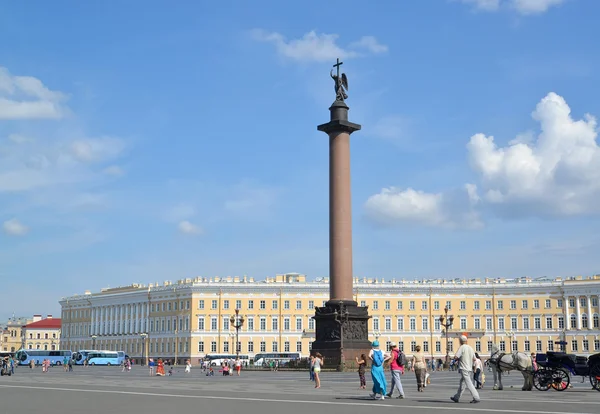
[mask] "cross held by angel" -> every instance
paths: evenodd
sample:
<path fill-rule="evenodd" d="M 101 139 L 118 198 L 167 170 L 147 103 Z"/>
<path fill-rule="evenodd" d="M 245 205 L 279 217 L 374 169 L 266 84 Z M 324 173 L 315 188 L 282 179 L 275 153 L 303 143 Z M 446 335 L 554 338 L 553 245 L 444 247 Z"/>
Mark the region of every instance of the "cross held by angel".
<path fill-rule="evenodd" d="M 346 91 L 348 91 L 348 82 L 347 77 L 345 73 L 340 74 L 340 67 L 343 63 L 338 58 L 337 63 L 332 66 L 338 70 L 336 75 L 333 74 L 333 68 L 330 72 L 330 77 L 334 80 L 335 84 L 334 86 L 336 94 L 336 101 L 343 101 L 348 98 Z"/>

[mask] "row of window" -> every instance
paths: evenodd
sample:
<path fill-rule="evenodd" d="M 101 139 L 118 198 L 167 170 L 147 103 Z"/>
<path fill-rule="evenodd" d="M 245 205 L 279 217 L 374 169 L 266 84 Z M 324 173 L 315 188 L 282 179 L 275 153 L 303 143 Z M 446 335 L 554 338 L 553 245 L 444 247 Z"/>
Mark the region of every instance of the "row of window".
<path fill-rule="evenodd" d="M 29 339 L 34 339 L 34 335 L 33 333 L 29 333 Z M 48 333 L 45 333 L 44 335 L 44 339 L 50 339 Z M 42 339 L 40 333 L 37 333 L 36 338 L 37 339 Z M 52 336 L 53 339 L 56 339 L 56 333 L 53 333 Z"/>
<path fill-rule="evenodd" d="M 529 316 L 519 317 L 497 317 L 497 323 L 496 330 L 503 331 L 507 329 L 514 330 L 541 330 L 566 329 L 565 319 L 562 315 L 555 318 L 551 316 L 544 317 L 536 316 L 532 320 Z M 189 317 L 181 318 L 150 318 L 149 323 L 149 332 L 163 332 L 190 331 Z M 138 325 L 133 321 L 125 321 L 118 323 L 105 323 L 98 326 L 98 334 L 102 335 L 114 333 L 134 333 L 147 331 L 146 319 Z M 473 329 L 490 331 L 494 330 L 492 317 L 474 317 L 472 323 L 468 322 L 469 318 L 465 316 L 456 317 L 453 327 L 463 330 Z M 270 325 L 267 317 L 261 317 L 257 320 L 253 317 L 247 317 L 242 330 L 249 331 L 267 331 L 268 326 L 271 331 L 279 331 L 279 317 L 270 317 Z M 302 331 L 305 327 L 302 316 L 294 319 L 285 317 L 283 321 L 282 330 L 287 331 L 295 330 Z M 379 317 L 375 315 L 370 323 L 373 331 L 383 330 L 388 331 L 393 331 L 392 317 L 385 317 L 382 326 Z M 198 317 L 197 322 L 197 331 L 218 331 L 218 317 L 210 317 L 210 325 L 207 326 L 206 317 Z M 395 330 L 401 332 L 406 330 L 411 331 L 417 331 L 417 317 L 409 317 L 407 328 L 403 317 L 397 317 Z M 587 314 L 581 314 L 581 329 L 600 328 L 600 315 L 594 314 L 590 322 Z M 66 333 L 70 336 L 86 336 L 89 329 L 89 325 L 75 324 L 68 328 Z M 430 331 L 430 318 L 420 318 L 419 331 Z M 569 329 L 578 329 L 576 314 L 571 314 L 569 320 Z M 231 329 L 229 317 L 222 317 L 222 330 L 227 331 Z M 307 316 L 307 328 L 310 332 L 315 329 L 315 320 Z M 441 331 L 442 326 L 438 318 L 434 318 L 433 331 Z M 52 338 L 57 338 L 55 333 Z M 33 339 L 31 333 L 29 338 Z"/>
<path fill-rule="evenodd" d="M 232 346 L 230 351 L 230 343 L 226 341 L 222 343 L 222 353 L 236 352 L 235 351 Z M 254 341 L 248 341 L 246 349 L 247 353 L 253 354 L 255 351 Z M 218 352 L 217 347 L 217 341 L 210 341 L 210 353 L 214 353 Z M 260 341 L 259 346 L 259 352 L 267 352 L 267 343 L 264 341 Z M 279 352 L 279 344 L 276 340 L 271 343 L 271 352 Z M 204 340 L 198 343 L 198 353 L 206 353 Z M 298 341 L 296 343 L 295 352 L 302 353 L 303 351 L 303 347 L 302 342 Z M 291 352 L 291 345 L 289 341 L 285 341 L 283 352 Z M 240 352 L 244 352 L 240 341 L 237 345 Z M 308 345 L 308 350 L 311 350 L 312 343 L 310 341 Z"/>
<path fill-rule="evenodd" d="M 264 310 L 267 309 L 267 300 L 258 300 L 258 309 Z M 279 300 L 271 300 L 271 310 L 278 310 L 279 304 Z M 291 309 L 291 300 L 283 300 L 283 309 L 287 310 Z M 223 309 L 226 310 L 230 309 L 230 300 L 224 298 L 223 303 Z M 248 300 L 248 305 L 247 309 L 251 310 L 255 309 L 255 301 L 251 299 L 252 300 Z M 218 300 L 214 299 L 215 300 L 211 300 L 211 309 L 213 310 L 218 309 Z M 295 303 L 295 310 L 302 310 L 302 301 L 298 299 Z M 235 300 L 235 309 L 242 309 L 242 300 Z M 199 310 L 205 309 L 205 300 L 199 300 L 198 305 Z M 312 311 L 315 307 L 314 300 L 310 300 L 308 303 L 308 309 Z M 323 307 L 325 303 L 323 300 Z"/>
<path fill-rule="evenodd" d="M 190 309 L 190 300 L 151 303 L 151 312 L 164 312 Z M 89 308 L 81 310 L 73 310 L 69 316 L 68 311 L 63 312 L 63 319 L 67 321 L 70 316 L 77 318 L 90 318 Z M 234 300 L 224 299 L 222 301 L 224 310 L 235 309 L 242 309 L 242 300 L 235 300 L 235 307 L 231 308 Z M 507 309 L 516 310 L 518 306 L 518 300 L 509 300 Z M 421 300 L 420 305 L 420 310 L 427 311 L 429 306 L 429 300 Z M 525 310 L 529 309 L 529 300 L 525 299 L 520 301 L 520 309 Z M 129 313 L 133 319 L 137 316 L 138 305 L 132 305 Z M 267 310 L 267 300 L 258 300 L 258 309 Z M 498 310 L 504 310 L 505 300 L 500 299 L 495 302 Z M 247 301 L 247 310 L 255 310 L 255 300 L 251 299 Z M 271 310 L 278 310 L 280 301 L 276 299 L 271 301 Z M 283 309 L 291 310 L 292 300 L 283 300 Z M 532 302 L 532 309 L 540 309 L 541 301 L 535 298 Z M 552 299 L 544 299 L 544 309 L 552 309 Z M 218 300 L 214 299 L 210 301 L 210 310 L 218 309 Z M 467 301 L 462 299 L 459 303 L 459 310 L 467 310 Z M 115 308 L 116 320 L 123 312 L 121 306 L 131 306 L 129 305 L 122 305 Z M 433 302 L 433 310 L 441 311 L 441 302 L 437 300 Z M 484 300 L 485 310 L 492 310 L 492 300 Z M 412 299 L 409 303 L 409 310 L 417 310 L 417 302 Z M 580 297 L 580 307 L 586 308 L 588 304 L 586 297 Z M 379 300 L 373 300 L 371 304 L 372 310 L 379 310 Z M 481 310 L 481 301 L 475 300 L 473 304 L 473 310 Z M 569 298 L 569 308 L 576 308 L 576 298 Z M 294 310 L 302 310 L 302 300 L 296 300 Z M 391 310 L 391 300 L 384 300 L 384 310 Z M 308 310 L 313 310 L 315 306 L 315 300 L 308 300 Z M 591 300 L 591 306 L 598 307 L 598 297 L 594 296 Z M 556 299 L 556 308 L 563 308 L 563 299 Z M 205 309 L 205 300 L 199 300 L 197 309 Z M 399 300 L 396 304 L 396 310 L 403 310 L 403 301 Z M 447 309 L 452 311 L 452 301 L 448 300 L 444 303 Z M 367 300 L 362 300 L 359 305 L 367 307 Z M 107 309 L 98 311 L 106 316 Z M 323 300 L 323 307 L 327 301 Z M 140 307 L 146 305 L 139 303 Z"/>

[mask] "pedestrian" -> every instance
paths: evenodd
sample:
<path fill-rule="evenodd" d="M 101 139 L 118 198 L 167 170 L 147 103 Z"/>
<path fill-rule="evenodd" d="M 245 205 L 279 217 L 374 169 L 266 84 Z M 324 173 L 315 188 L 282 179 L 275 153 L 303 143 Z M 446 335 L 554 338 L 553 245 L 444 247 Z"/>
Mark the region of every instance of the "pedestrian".
<path fill-rule="evenodd" d="M 460 338 L 461 345 L 455 355 L 455 360 L 458 366 L 460 377 L 459 387 L 456 394 L 449 398 L 456 403 L 458 403 L 463 393 L 466 386 L 469 390 L 473 398 L 470 403 L 478 403 L 481 401 L 479 395 L 472 382 L 471 378 L 473 367 L 475 360 L 475 353 L 472 347 L 467 344 L 467 337 L 463 334 Z"/>
<path fill-rule="evenodd" d="M 149 358 L 148 367 L 149 365 L 149 376 L 154 376 L 155 372 L 155 363 L 153 359 L 154 358 Z"/>
<path fill-rule="evenodd" d="M 311 381 L 315 381 L 314 370 L 314 356 L 311 355 L 309 359 L 309 378 Z"/>
<path fill-rule="evenodd" d="M 379 341 L 375 340 L 372 344 L 372 348 L 369 352 L 368 356 L 371 361 L 371 373 L 373 384 L 372 392 L 370 396 L 375 399 L 385 399 L 387 385 L 383 366 L 386 361 L 390 359 L 390 355 L 384 355 L 382 351 L 379 348 Z"/>
<path fill-rule="evenodd" d="M 366 389 L 366 383 L 365 376 L 367 360 L 367 356 L 365 354 L 361 354 L 360 359 L 356 356 L 356 361 L 358 365 L 358 372 L 360 383 L 360 389 Z"/>
<path fill-rule="evenodd" d="M 191 373 L 191 367 L 192 369 L 191 360 L 188 359 L 186 362 L 185 373 Z"/>
<path fill-rule="evenodd" d="M 475 360 L 473 365 L 474 375 L 473 377 L 475 382 L 475 388 L 480 390 L 483 386 L 482 379 L 481 381 L 482 369 L 483 365 L 479 355 L 478 353 L 475 353 Z"/>
<path fill-rule="evenodd" d="M 418 344 L 415 348 L 415 352 L 412 358 L 411 369 L 415 373 L 417 384 L 418 392 L 423 392 L 425 387 L 426 375 L 427 369 L 425 361 L 425 355 L 421 352 L 421 348 Z"/>
<path fill-rule="evenodd" d="M 239 376 L 241 375 L 241 370 L 242 364 L 240 359 L 238 358 L 236 358 L 235 363 L 235 369 L 238 377 Z"/>
<path fill-rule="evenodd" d="M 399 393 L 398 399 L 404 399 L 404 393 L 402 385 L 400 378 L 404 371 L 404 367 L 406 363 L 406 359 L 404 353 L 400 350 L 395 342 L 390 343 L 391 350 L 390 361 L 390 367 L 391 375 L 392 379 L 390 392 L 387 394 L 388 398 L 392 398 L 395 388 Z"/>
<path fill-rule="evenodd" d="M 321 368 L 323 365 L 323 358 L 321 354 L 317 352 L 315 355 L 314 359 L 314 363 L 313 367 L 315 383 L 315 388 L 320 388 L 320 374 Z"/>

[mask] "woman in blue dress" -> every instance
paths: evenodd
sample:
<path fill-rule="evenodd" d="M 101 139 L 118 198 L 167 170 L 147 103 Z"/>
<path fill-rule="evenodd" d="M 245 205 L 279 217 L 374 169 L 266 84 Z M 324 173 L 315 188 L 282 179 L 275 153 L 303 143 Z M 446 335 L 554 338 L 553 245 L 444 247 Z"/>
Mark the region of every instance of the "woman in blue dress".
<path fill-rule="evenodd" d="M 386 361 L 390 359 L 390 355 L 385 355 L 379 348 L 379 343 L 377 340 L 372 343 L 372 348 L 368 355 L 372 362 L 371 367 L 371 372 L 373 383 L 373 387 L 371 397 L 383 400 L 387 392 L 386 380 L 383 366 Z"/>

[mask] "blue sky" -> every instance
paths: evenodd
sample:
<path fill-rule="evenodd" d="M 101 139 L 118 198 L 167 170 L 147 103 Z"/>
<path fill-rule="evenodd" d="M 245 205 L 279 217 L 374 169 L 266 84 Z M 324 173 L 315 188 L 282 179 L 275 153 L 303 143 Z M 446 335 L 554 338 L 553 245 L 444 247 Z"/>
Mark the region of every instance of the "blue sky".
<path fill-rule="evenodd" d="M 350 84 L 350 118 L 364 127 L 352 136 L 352 171 L 354 230 L 354 266 L 356 275 L 382 278 L 566 276 L 597 273 L 600 153 L 597 143 L 599 60 L 596 52 L 598 2 L 581 0 L 424 0 L 416 2 L 308 1 L 297 3 L 274 1 L 167 2 L 130 0 L 122 2 L 37 2 L 35 6 L 0 0 L 0 275 L 4 288 L 19 293 L 2 299 L 1 314 L 57 313 L 59 297 L 109 286 L 201 276 L 249 275 L 259 279 L 277 273 L 297 271 L 314 278 L 328 273 L 328 138 L 315 127 L 328 120 L 328 107 L 334 99 L 329 68 L 341 56 Z"/>

